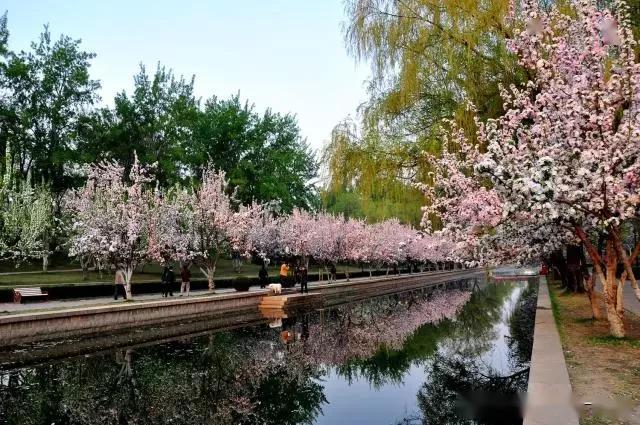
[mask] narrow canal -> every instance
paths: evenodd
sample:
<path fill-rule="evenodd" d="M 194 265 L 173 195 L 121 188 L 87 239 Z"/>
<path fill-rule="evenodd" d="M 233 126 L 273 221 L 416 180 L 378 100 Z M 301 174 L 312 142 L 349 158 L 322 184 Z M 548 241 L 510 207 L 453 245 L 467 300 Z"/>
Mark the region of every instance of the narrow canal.
<path fill-rule="evenodd" d="M 526 392 L 537 288 L 535 282 L 487 284 L 476 280 L 465 282 L 461 288 L 431 293 L 422 292 L 402 293 L 328 309 L 272 318 L 269 323 L 182 339 L 43 362 L 28 367 L 0 366 L 0 424 L 396 424 L 443 424 L 452 423 L 521 424 L 517 403 Z"/>

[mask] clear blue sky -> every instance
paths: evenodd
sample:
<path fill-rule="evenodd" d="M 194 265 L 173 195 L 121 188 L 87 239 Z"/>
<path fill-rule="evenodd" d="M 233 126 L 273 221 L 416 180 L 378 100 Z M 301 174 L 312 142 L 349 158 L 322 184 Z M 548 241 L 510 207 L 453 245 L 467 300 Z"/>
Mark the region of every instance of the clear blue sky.
<path fill-rule="evenodd" d="M 340 24 L 345 20 L 343 0 L 190 0 L 176 1 L 118 0 L 96 1 L 64 0 L 1 0 L 0 13 L 8 9 L 11 48 L 15 50 L 27 49 L 41 31 L 43 24 L 48 23 L 55 39 L 62 33 L 81 40 L 84 48 L 97 54 L 90 73 L 102 83 L 101 95 L 104 103 L 111 104 L 114 94 L 123 89 L 131 92 L 132 78 L 141 62 L 151 71 L 159 61 L 185 77 L 196 76 L 195 89 L 198 96 L 204 99 L 214 94 L 224 98 L 239 91 L 242 97 L 253 102 L 259 110 L 270 107 L 275 111 L 296 113 L 304 136 L 316 150 L 327 140 L 333 126 L 347 115 L 354 115 L 356 108 L 365 98 L 365 83 L 369 69 L 366 64 L 358 64 L 346 53 Z"/>

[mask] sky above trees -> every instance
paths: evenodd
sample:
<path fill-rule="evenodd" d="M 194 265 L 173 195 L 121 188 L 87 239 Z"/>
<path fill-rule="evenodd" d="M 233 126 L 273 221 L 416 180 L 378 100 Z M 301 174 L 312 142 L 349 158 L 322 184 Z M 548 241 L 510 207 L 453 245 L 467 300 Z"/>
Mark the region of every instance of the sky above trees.
<path fill-rule="evenodd" d="M 100 95 L 106 105 L 112 106 L 114 95 L 125 88 L 129 94 L 133 88 L 133 75 L 137 73 L 140 62 L 153 71 L 158 61 L 188 78 L 195 74 L 195 94 L 204 99 L 214 94 L 225 97 L 238 92 L 255 103 L 258 110 L 269 107 L 278 112 L 297 114 L 303 135 L 314 149 L 320 149 L 337 122 L 355 111 L 358 105 L 366 99 L 364 80 L 370 72 L 367 64 L 356 65 L 345 49 L 340 25 L 345 18 L 342 1 L 302 2 L 292 0 L 258 1 L 211 1 L 183 2 L 164 0 L 151 3 L 117 0 L 106 2 L 5 0 L 0 11 L 8 10 L 10 40 L 13 50 L 27 50 L 45 25 L 49 24 L 54 40 L 63 34 L 82 39 L 82 49 L 98 54 L 91 65 L 91 77 L 101 81 Z"/>

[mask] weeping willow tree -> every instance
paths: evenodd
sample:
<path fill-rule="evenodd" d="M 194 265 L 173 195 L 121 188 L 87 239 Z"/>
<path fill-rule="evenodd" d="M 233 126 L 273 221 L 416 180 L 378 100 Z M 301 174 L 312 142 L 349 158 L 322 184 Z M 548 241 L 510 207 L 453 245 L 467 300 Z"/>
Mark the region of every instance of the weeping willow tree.
<path fill-rule="evenodd" d="M 502 113 L 499 85 L 517 84 L 529 78 L 506 49 L 505 40 L 510 35 L 507 20 L 509 0 L 346 0 L 347 21 L 343 29 L 348 51 L 358 60 L 370 63 L 372 72 L 369 84 L 369 100 L 360 107 L 358 122 L 345 121 L 334 128 L 331 140 L 324 150 L 327 181 L 323 198 L 328 209 L 377 219 L 393 213 L 405 221 L 416 223 L 420 216 L 420 207 L 424 201 L 419 191 L 411 184 L 416 181 L 429 182 L 430 165 L 423 158 L 422 152 L 439 153 L 439 133 L 443 118 L 453 118 L 464 128 L 473 131 L 472 118 L 465 108 L 469 100 L 474 103 L 481 118 L 496 117 Z"/>
<path fill-rule="evenodd" d="M 423 194 L 412 185 L 412 181 L 420 177 L 415 173 L 422 173 L 429 168 L 423 161 L 416 144 L 393 138 L 382 137 L 380 133 L 368 132 L 365 137 L 359 133 L 357 124 L 349 120 L 345 120 L 334 128 L 330 143 L 325 148 L 323 162 L 326 166 L 329 174 L 323 197 L 325 208 L 334 213 L 342 213 L 351 217 L 363 217 L 373 222 L 396 216 L 405 222 L 417 225 L 421 218 L 420 206 L 423 201 Z"/>

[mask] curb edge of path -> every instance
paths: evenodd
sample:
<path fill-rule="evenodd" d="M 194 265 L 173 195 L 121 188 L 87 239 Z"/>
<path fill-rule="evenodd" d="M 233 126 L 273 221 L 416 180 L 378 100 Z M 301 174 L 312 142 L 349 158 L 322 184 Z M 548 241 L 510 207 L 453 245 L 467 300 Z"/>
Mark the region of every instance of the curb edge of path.
<path fill-rule="evenodd" d="M 540 280 L 536 313 L 533 345 L 527 395 L 527 402 L 523 425 L 579 425 L 579 419 L 572 400 L 572 388 L 570 382 L 558 329 L 552 311 L 548 285 L 545 277 L 541 275 Z"/>

